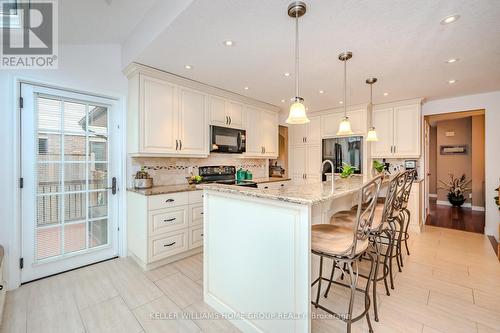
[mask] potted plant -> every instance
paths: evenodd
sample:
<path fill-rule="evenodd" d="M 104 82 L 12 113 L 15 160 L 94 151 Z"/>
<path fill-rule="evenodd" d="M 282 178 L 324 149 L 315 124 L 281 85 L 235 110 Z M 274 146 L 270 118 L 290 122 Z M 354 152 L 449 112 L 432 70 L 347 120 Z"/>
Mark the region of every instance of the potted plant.
<path fill-rule="evenodd" d="M 357 168 L 347 163 L 343 162 L 342 168 L 342 172 L 340 173 L 340 177 L 343 178 L 347 178 L 351 176 Z"/>
<path fill-rule="evenodd" d="M 140 170 L 136 172 L 134 179 L 134 187 L 139 189 L 143 189 L 150 188 L 153 186 L 153 180 L 145 169 L 143 165 Z"/>
<path fill-rule="evenodd" d="M 376 160 L 373 160 L 373 168 L 376 170 L 377 174 L 380 174 L 384 172 L 385 168 L 385 164 L 380 162 Z"/>
<path fill-rule="evenodd" d="M 500 186 L 494 190 L 498 192 L 498 195 L 494 197 L 495 201 L 497 205 L 498 207 L 499 205 L 499 211 L 500 209 L 500 202 L 499 198 L 500 192 Z"/>
<path fill-rule="evenodd" d="M 456 177 L 452 174 L 450 174 L 450 181 L 447 183 L 441 180 L 439 180 L 443 186 L 438 187 L 441 189 L 444 189 L 448 191 L 447 197 L 452 206 L 457 207 L 461 207 L 467 198 L 465 197 L 466 193 L 470 192 L 470 188 L 467 188 L 467 185 L 472 181 L 466 179 L 465 173 L 460 177 Z"/>

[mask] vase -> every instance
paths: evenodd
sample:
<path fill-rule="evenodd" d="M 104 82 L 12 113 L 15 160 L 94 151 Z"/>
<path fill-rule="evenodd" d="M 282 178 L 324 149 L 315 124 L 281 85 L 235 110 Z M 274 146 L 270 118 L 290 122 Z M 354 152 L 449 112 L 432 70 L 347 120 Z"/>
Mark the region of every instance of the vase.
<path fill-rule="evenodd" d="M 460 207 L 464 204 L 465 200 L 466 200 L 464 196 L 460 196 L 448 195 L 448 199 L 451 205 L 455 207 Z"/>

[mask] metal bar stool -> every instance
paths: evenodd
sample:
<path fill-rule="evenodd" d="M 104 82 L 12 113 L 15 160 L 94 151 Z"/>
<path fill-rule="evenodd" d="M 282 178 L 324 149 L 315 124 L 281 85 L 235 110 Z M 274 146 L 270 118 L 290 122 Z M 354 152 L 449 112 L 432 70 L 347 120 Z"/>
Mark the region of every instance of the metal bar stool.
<path fill-rule="evenodd" d="M 412 186 L 414 182 L 416 174 L 416 170 L 408 170 L 406 179 L 404 187 L 402 191 L 401 206 L 401 218 L 403 222 L 403 227 L 401 230 L 401 238 L 405 245 L 407 255 L 410 255 L 408 244 L 409 235 L 408 230 L 411 218 L 411 214 L 407 207 L 408 205 L 409 199 L 411 192 Z M 401 265 L 403 268 L 403 262 L 402 251 L 400 247 L 400 257 Z"/>
<path fill-rule="evenodd" d="M 371 278 L 374 270 L 374 258 L 370 251 L 367 251 L 369 244 L 369 236 L 381 183 L 383 176 L 378 176 L 363 186 L 360 190 L 358 207 L 356 216 L 356 220 L 352 227 L 335 226 L 331 224 L 318 224 L 312 226 L 312 237 L 311 241 L 312 253 L 320 257 L 319 276 L 311 285 L 318 284 L 316 297 L 315 301 L 310 302 L 316 307 L 323 310 L 342 320 L 347 323 L 347 333 L 351 332 L 352 323 L 366 317 L 370 332 L 373 332 L 371 322 L 369 317 L 370 301 L 369 291 Z M 321 285 L 323 280 L 328 281 L 328 286 L 324 296 L 326 298 L 332 284 L 350 288 L 350 294 L 347 317 L 346 318 L 320 304 Z M 363 289 L 357 287 L 358 277 L 358 260 L 363 254 L 367 255 L 371 262 L 370 271 L 365 288 Z M 364 311 L 353 318 L 353 311 L 354 301 L 356 292 L 363 292 L 365 297 Z M 350 279 L 349 284 L 346 284 L 333 280 L 334 272 L 335 268 L 339 268 L 344 273 L 344 264 L 346 265 Z M 323 261 L 325 257 L 333 260 L 333 267 L 330 279 L 322 277 L 323 269 Z"/>

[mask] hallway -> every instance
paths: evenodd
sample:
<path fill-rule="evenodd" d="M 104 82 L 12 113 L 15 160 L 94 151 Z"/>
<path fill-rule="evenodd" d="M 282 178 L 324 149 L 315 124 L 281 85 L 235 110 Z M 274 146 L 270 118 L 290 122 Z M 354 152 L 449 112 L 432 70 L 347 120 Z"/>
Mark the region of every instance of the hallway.
<path fill-rule="evenodd" d="M 427 218 L 426 224 L 434 226 L 465 231 L 484 234 L 485 218 L 485 213 L 481 211 L 474 211 L 469 208 L 454 208 L 450 206 L 438 205 L 437 206 L 435 197 L 429 199 L 430 214 Z"/>

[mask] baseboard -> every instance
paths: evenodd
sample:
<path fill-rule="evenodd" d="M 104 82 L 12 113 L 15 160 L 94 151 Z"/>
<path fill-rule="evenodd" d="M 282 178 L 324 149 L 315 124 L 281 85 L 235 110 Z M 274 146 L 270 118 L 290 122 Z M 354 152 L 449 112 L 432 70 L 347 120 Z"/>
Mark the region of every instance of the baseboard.
<path fill-rule="evenodd" d="M 472 206 L 472 210 L 475 211 L 480 211 L 484 212 L 485 211 L 485 207 L 481 206 Z"/>
<path fill-rule="evenodd" d="M 438 205 L 449 206 L 453 206 L 447 201 L 437 200 L 436 203 Z M 472 207 L 471 203 L 465 203 L 460 207 L 467 208 L 472 208 Z"/>
<path fill-rule="evenodd" d="M 437 198 L 437 194 L 430 194 L 429 192 L 428 196 L 431 198 Z"/>

